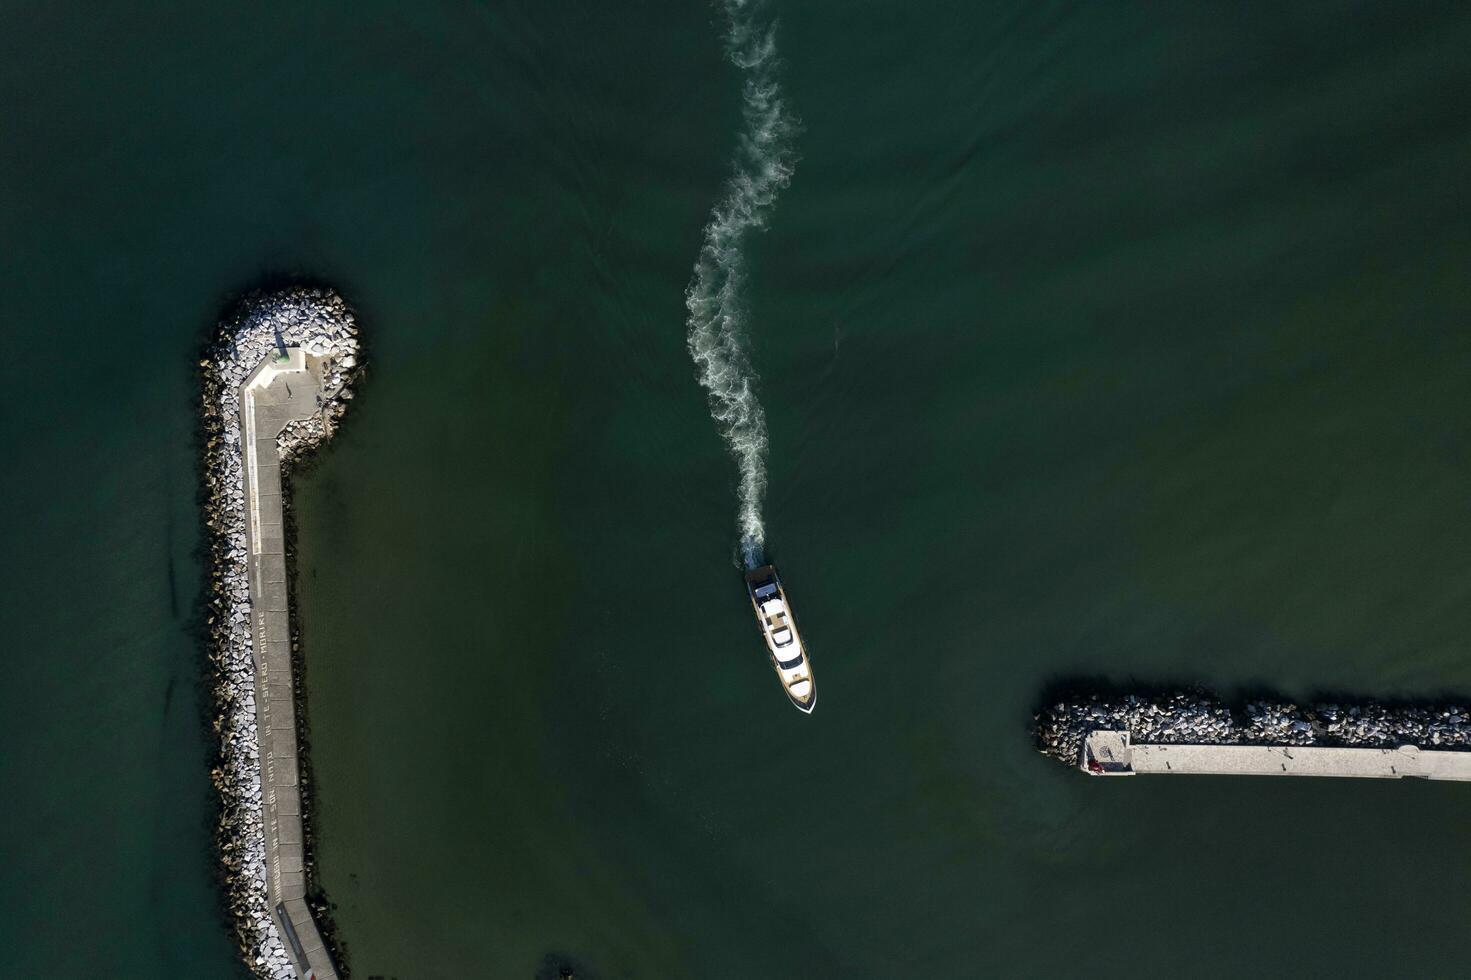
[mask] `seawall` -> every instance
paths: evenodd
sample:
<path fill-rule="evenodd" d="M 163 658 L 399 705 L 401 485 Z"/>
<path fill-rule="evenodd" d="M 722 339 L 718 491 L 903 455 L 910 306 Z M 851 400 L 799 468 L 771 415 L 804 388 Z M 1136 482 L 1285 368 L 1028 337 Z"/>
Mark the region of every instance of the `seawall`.
<path fill-rule="evenodd" d="M 1234 706 L 1205 691 L 1179 691 L 1155 696 L 1084 694 L 1057 701 L 1036 716 L 1035 735 L 1040 752 L 1093 773 L 1182 772 L 1254 774 L 1460 777 L 1462 770 L 1471 774 L 1471 712 L 1462 704 L 1386 704 L 1374 701 L 1332 701 L 1304 704 L 1269 698 L 1256 698 Z"/>
<path fill-rule="evenodd" d="M 206 522 L 210 546 L 209 655 L 215 690 L 215 728 L 220 752 L 212 775 L 222 803 L 217 838 L 229 910 L 246 965 L 258 976 L 281 980 L 336 980 L 336 959 L 306 901 L 311 882 L 308 785 L 304 777 L 296 676 L 300 650 L 290 608 L 289 546 L 283 489 L 292 464 L 330 437 L 350 398 L 360 359 L 357 328 L 351 311 L 335 292 L 318 288 L 293 288 L 248 296 L 222 326 L 202 362 L 202 413 L 205 441 Z"/>

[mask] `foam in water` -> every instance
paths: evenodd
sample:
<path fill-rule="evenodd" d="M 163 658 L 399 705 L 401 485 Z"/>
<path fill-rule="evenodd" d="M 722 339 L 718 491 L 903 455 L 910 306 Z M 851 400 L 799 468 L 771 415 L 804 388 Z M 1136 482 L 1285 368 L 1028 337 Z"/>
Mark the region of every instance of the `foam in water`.
<path fill-rule="evenodd" d="M 713 210 L 686 297 L 688 312 L 688 346 L 701 382 L 708 392 L 712 415 L 738 464 L 741 548 L 747 568 L 761 564 L 764 541 L 762 502 L 766 481 L 765 461 L 767 441 L 764 413 L 754 391 L 755 378 L 747 353 L 745 315 L 742 302 L 742 246 L 747 232 L 763 226 L 780 190 L 789 183 L 795 163 L 791 140 L 796 123 L 786 108 L 776 76 L 775 27 L 761 18 L 756 0 L 726 0 L 724 6 L 730 25 L 726 40 L 727 55 L 743 74 L 743 130 L 726 194 Z"/>

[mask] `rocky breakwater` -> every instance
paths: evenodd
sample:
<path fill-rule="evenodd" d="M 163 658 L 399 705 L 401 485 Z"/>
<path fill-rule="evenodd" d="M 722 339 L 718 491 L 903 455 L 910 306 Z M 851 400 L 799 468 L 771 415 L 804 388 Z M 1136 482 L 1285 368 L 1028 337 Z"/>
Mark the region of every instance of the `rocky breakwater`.
<path fill-rule="evenodd" d="M 1133 743 L 1277 745 L 1395 748 L 1408 744 L 1424 749 L 1471 749 L 1471 711 L 1458 704 L 1388 704 L 1371 700 L 1337 701 L 1303 704 L 1272 698 L 1255 698 L 1232 705 L 1205 691 L 1178 691 L 1154 695 L 1119 695 L 1083 694 L 1060 699 L 1035 716 L 1035 736 L 1040 752 L 1076 766 L 1083 741 L 1094 730 L 1128 731 Z"/>
<path fill-rule="evenodd" d="M 327 359 L 320 412 L 311 418 L 290 424 L 277 439 L 284 467 L 301 460 L 331 435 L 352 396 L 352 384 L 361 370 L 357 327 L 352 312 L 340 296 L 328 289 L 297 287 L 248 295 L 221 324 L 199 364 L 202 377 L 201 414 L 204 448 L 205 520 L 209 534 L 210 590 L 207 613 L 210 662 L 215 693 L 213 726 L 218 738 L 218 758 L 212 776 L 221 801 L 217 838 L 230 914 L 245 961 L 258 977 L 286 980 L 295 976 L 288 953 L 268 908 L 266 862 L 252 636 L 240 422 L 240 385 L 260 363 L 278 355 L 278 346 L 299 347 Z"/>

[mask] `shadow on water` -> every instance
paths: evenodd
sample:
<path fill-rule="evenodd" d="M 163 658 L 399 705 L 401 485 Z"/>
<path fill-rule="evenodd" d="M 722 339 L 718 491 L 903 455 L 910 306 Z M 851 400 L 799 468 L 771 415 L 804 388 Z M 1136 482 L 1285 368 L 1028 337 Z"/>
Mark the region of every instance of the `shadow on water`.
<path fill-rule="evenodd" d="M 1439 690 L 1416 696 L 1381 697 L 1331 689 L 1310 689 L 1298 697 L 1291 697 L 1261 681 L 1246 682 L 1223 691 L 1209 689 L 1197 683 L 1147 681 L 1075 675 L 1052 679 L 1041 689 L 1036 703 L 1038 712 L 1058 703 L 1086 700 L 1114 701 L 1130 696 L 1145 700 L 1159 699 L 1178 694 L 1187 694 L 1219 701 L 1233 709 L 1254 701 L 1268 701 L 1281 703 L 1322 704 L 1374 704 L 1388 709 L 1421 708 L 1436 706 L 1464 706 L 1471 703 L 1466 691 Z"/>
<path fill-rule="evenodd" d="M 571 955 L 557 952 L 548 952 L 534 975 L 534 980 L 600 980 L 599 975 L 592 971 L 587 965 Z"/>

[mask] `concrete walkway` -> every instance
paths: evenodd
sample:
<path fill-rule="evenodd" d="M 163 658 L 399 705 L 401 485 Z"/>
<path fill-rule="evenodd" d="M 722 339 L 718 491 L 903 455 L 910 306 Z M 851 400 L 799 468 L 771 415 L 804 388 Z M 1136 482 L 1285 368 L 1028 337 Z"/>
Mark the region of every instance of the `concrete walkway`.
<path fill-rule="evenodd" d="M 302 980 L 337 980 L 338 975 L 305 901 L 305 876 L 292 665 L 290 613 L 287 598 L 280 457 L 275 439 L 287 423 L 316 415 L 321 400 L 322 359 L 293 347 L 284 361 L 273 353 L 247 377 L 240 390 L 241 425 L 253 645 L 268 892 L 275 922 Z"/>
<path fill-rule="evenodd" d="M 1389 778 L 1411 777 L 1442 780 L 1471 781 L 1471 751 L 1421 749 L 1407 745 L 1395 749 L 1315 746 L 1188 744 L 1131 744 L 1128 732 L 1097 730 L 1086 738 L 1078 765 L 1091 775 L 1132 775 L 1141 773 Z"/>

